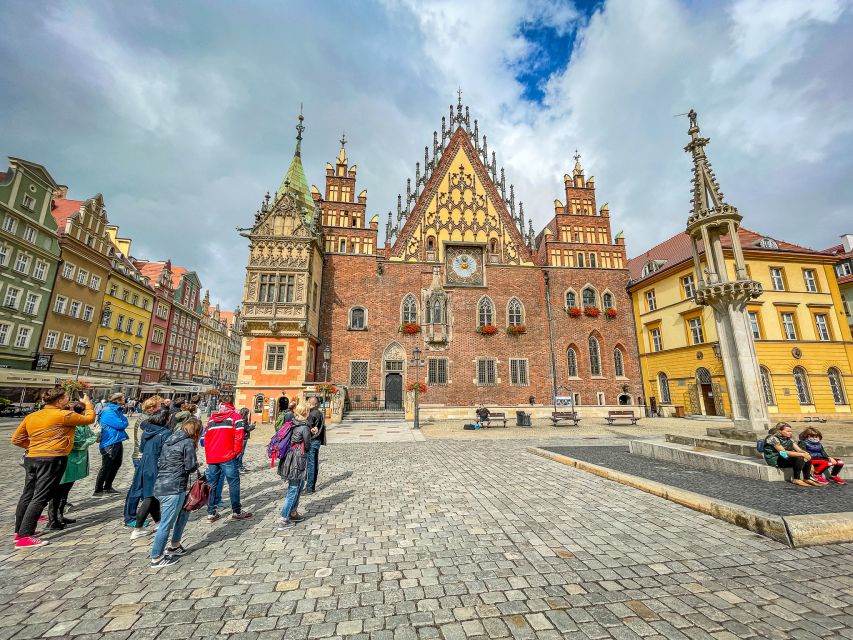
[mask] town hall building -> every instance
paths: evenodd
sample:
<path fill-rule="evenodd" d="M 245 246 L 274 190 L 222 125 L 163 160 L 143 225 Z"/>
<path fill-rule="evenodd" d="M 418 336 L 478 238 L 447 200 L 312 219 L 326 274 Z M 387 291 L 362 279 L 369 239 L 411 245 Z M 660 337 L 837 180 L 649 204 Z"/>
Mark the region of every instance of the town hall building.
<path fill-rule="evenodd" d="M 325 188 L 309 187 L 301 160 L 303 117 L 299 117 L 296 154 L 275 196 L 268 194 L 251 227 L 241 231 L 250 244 L 241 318 L 242 347 L 237 403 L 258 406 L 285 391 L 293 397 L 327 380 L 342 390 L 346 409 L 403 410 L 407 387 L 416 381 L 426 384 L 421 414 L 437 418 L 470 415 L 473 405 L 550 412 L 557 397 L 563 406 L 573 401 L 580 413 L 599 414 L 614 406 L 644 403 L 627 285 L 629 276 L 623 236 L 612 237 L 609 206 L 596 204 L 594 177 L 587 177 L 577 154 L 571 175 L 565 175 L 551 219 L 538 234 L 478 125 L 460 101 L 441 122 L 396 204 L 396 212 L 389 211 L 380 238 L 380 217 L 367 212 L 367 190 L 357 188 L 357 166 L 348 159 L 345 137 L 335 160 L 325 166 Z"/>

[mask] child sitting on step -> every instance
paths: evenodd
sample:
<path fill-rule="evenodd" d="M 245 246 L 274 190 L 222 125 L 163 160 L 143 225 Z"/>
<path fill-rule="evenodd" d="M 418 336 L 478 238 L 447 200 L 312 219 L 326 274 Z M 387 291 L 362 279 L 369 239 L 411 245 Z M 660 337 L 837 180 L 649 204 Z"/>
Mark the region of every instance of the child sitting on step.
<path fill-rule="evenodd" d="M 799 436 L 799 447 L 810 454 L 812 466 L 812 479 L 822 484 L 828 484 L 830 480 L 838 484 L 847 484 L 844 480 L 838 477 L 844 463 L 840 459 L 829 457 L 822 443 L 822 433 L 814 427 L 807 427 Z M 829 481 L 825 476 L 826 469 L 830 470 Z"/>

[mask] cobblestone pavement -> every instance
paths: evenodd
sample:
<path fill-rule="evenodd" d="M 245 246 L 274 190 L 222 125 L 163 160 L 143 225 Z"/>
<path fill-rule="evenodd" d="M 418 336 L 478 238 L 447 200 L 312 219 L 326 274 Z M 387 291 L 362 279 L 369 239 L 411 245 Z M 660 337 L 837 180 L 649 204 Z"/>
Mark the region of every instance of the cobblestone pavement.
<path fill-rule="evenodd" d="M 10 518 L 22 479 L 16 452 L 6 441 L 0 446 L 0 478 L 9 495 L 0 508 L 6 544 L 0 554 L 0 640 L 46 637 L 133 639 L 207 638 L 256 639 L 373 638 L 387 640 L 512 638 L 517 639 L 588 638 L 853 638 L 853 544 L 792 550 L 746 531 L 650 495 L 526 453 L 525 446 L 545 444 L 540 440 L 329 445 L 322 452 L 320 490 L 301 504 L 307 518 L 297 529 L 278 534 L 273 525 L 282 501 L 282 486 L 264 466 L 265 430 L 258 430 L 248 452 L 255 470 L 243 478 L 244 506 L 256 512 L 254 521 L 208 524 L 194 513 L 184 539 L 191 552 L 176 566 L 156 571 L 146 567 L 147 541 L 132 542 L 119 521 L 122 503 L 92 499 L 92 477 L 71 493 L 80 524 L 52 538 L 50 546 L 28 551 L 12 550 Z M 129 465 L 126 461 L 116 486 L 127 486 Z"/>

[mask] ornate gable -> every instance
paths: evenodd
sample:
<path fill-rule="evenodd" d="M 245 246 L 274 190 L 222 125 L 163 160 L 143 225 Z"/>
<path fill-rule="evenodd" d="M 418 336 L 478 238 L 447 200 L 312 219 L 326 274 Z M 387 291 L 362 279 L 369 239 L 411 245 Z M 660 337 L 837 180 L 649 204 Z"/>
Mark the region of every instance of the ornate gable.
<path fill-rule="evenodd" d="M 414 195 L 409 182 L 404 211 L 401 196 L 398 202 L 397 227 L 391 227 L 390 212 L 387 234 L 390 238 L 396 236 L 390 255 L 390 260 L 409 261 L 444 262 L 446 245 L 454 243 L 475 243 L 483 247 L 491 264 L 533 265 L 531 252 L 532 232 L 524 233 L 523 205 L 519 204 L 519 213 L 515 214 L 515 198 L 513 185 L 507 198 L 503 168 L 498 175 L 493 153 L 491 166 L 487 168 L 488 150 L 485 135 L 480 146 L 476 119 L 473 132 L 469 130 L 467 108 L 463 117 L 461 102 L 454 117 L 451 106 L 451 116 L 459 125 L 453 133 L 447 132 L 443 121 L 442 141 L 447 140 L 446 146 L 439 146 L 437 131 L 433 146 L 434 158 L 430 161 L 427 147 L 425 151 L 425 174 L 421 176 L 418 162 Z M 409 214 L 409 206 L 413 201 L 415 205 Z M 399 229 L 400 222 L 405 218 L 405 224 Z"/>

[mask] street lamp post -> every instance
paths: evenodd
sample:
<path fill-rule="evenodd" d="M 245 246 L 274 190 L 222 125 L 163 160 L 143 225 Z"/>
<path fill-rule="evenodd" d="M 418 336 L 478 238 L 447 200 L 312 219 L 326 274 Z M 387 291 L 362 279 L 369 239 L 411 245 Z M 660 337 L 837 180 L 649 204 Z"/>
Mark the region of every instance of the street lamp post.
<path fill-rule="evenodd" d="M 421 352 L 419 348 L 415 347 L 412 354 L 413 356 L 413 361 L 411 364 L 416 368 L 416 376 L 414 394 L 414 423 L 413 428 L 416 430 L 420 429 L 419 418 L 419 382 L 420 376 L 419 372 L 422 362 L 420 358 Z"/>
<path fill-rule="evenodd" d="M 82 340 L 77 343 L 76 350 L 75 350 L 78 356 L 78 362 L 76 367 L 75 378 L 76 382 L 79 378 L 80 369 L 82 360 L 89 348 L 88 341 Z"/>
<path fill-rule="evenodd" d="M 331 356 L 331 348 L 327 343 L 323 350 L 324 383 L 328 386 L 329 369 Z M 327 410 L 326 406 L 327 402 L 327 396 L 328 390 L 324 387 L 323 400 L 324 405 L 323 409 L 325 414 Z"/>

